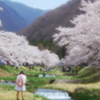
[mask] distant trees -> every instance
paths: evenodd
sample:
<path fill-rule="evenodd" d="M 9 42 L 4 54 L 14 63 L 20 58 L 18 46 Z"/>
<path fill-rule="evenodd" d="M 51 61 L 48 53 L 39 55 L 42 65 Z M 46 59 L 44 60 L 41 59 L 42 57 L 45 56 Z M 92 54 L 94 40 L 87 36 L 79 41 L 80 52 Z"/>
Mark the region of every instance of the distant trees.
<path fill-rule="evenodd" d="M 29 40 L 29 42 L 31 45 L 38 46 L 39 49 L 42 50 L 48 49 L 49 50 L 55 53 L 60 57 L 58 58 L 63 58 L 65 54 L 66 50 L 66 47 L 65 46 L 61 47 L 59 47 L 55 42 L 54 44 L 53 40 Z"/>
<path fill-rule="evenodd" d="M 93 4 L 90 0 L 87 2 L 84 0 L 82 0 L 82 8 L 79 8 L 87 13 L 79 15 L 71 21 L 75 26 L 76 27 L 70 28 L 62 27 L 58 27 L 57 30 L 61 32 L 59 34 L 54 34 L 54 41 L 55 41 L 61 46 L 65 45 L 67 48 L 66 55 L 64 59 L 63 58 L 63 62 L 67 64 L 68 65 L 78 65 L 84 63 L 86 63 L 90 65 L 100 65 L 100 0 L 95 0 L 95 1 Z"/>
<path fill-rule="evenodd" d="M 38 47 L 29 45 L 29 44 L 25 37 L 16 35 L 16 34 L 11 32 L 7 32 L 1 31 L 0 34 L 0 60 L 8 60 L 12 62 L 12 64 L 13 62 L 15 66 L 21 65 L 26 63 L 31 64 L 41 64 L 39 65 L 44 64 L 46 66 L 47 66 L 51 67 L 56 65 L 57 63 L 58 65 L 59 60 L 58 56 L 56 54 L 52 53 L 48 50 L 39 50 Z"/>

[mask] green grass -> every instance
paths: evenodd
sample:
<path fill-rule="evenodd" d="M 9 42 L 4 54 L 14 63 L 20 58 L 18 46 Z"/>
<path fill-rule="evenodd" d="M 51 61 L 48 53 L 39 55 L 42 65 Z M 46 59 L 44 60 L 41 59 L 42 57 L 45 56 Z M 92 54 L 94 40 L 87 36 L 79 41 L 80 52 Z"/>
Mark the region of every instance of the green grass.
<path fill-rule="evenodd" d="M 73 98 L 75 98 L 75 100 L 100 100 L 100 90 L 94 89 L 90 90 L 84 89 L 86 90 L 81 90 L 74 94 L 73 93 Z"/>
<path fill-rule="evenodd" d="M 95 82 L 99 82 L 100 80 L 100 76 L 99 78 L 100 74 L 100 68 L 90 67 L 88 67 L 80 71 L 78 75 L 76 76 L 75 77 L 75 78 L 82 79 L 83 79 L 83 83 L 88 83 Z"/>
<path fill-rule="evenodd" d="M 37 95 L 33 96 L 37 98 L 42 98 L 42 100 L 50 100 L 42 96 Z M 35 100 L 34 98 L 33 100 Z"/>
<path fill-rule="evenodd" d="M 18 75 L 20 71 L 24 71 L 27 77 L 27 91 L 26 96 L 27 100 L 47 100 L 47 99 L 41 96 L 35 95 L 33 97 L 33 92 L 39 88 L 49 88 L 62 90 L 67 91 L 72 94 L 72 97 L 76 100 L 99 100 L 100 98 L 100 89 L 97 83 L 98 82 L 100 81 L 100 73 L 98 69 L 96 68 L 90 68 L 92 67 L 87 68 L 84 70 L 80 70 L 76 76 L 68 76 L 72 73 L 65 72 L 63 73 L 60 68 L 56 68 L 50 71 L 47 71 L 46 74 L 56 75 L 56 77 L 38 77 L 39 74 L 43 74 L 43 72 L 44 71 L 40 71 L 40 67 L 43 70 L 43 67 L 35 66 L 34 69 L 30 70 L 29 69 L 28 67 L 24 67 L 24 66 L 18 69 L 18 71 L 15 67 L 7 66 L 0 66 L 0 80 L 14 81 L 16 80 L 16 76 Z M 57 80 L 55 79 L 64 80 L 72 80 L 76 79 L 77 80 L 82 79 L 83 81 L 80 86 L 80 84 L 62 84 L 59 85 L 55 84 L 50 84 L 48 83 L 52 80 Z M 14 89 L 14 86 L 2 85 L 0 85 L 0 91 L 6 91 L 6 93 L 8 96 L 12 94 L 14 90 L 14 95 L 15 95 L 16 91 Z M 5 97 L 4 96 L 5 93 L 0 92 L 0 96 L 2 93 L 2 97 L 1 95 L 0 98 L 2 98 L 2 100 L 7 100 Z M 85 89 L 80 89 L 76 92 L 74 92 L 77 88 L 78 87 L 83 88 Z M 11 98 L 10 96 L 8 100 L 13 100 L 14 100 L 14 96 L 12 99 Z M 95 83 L 91 85 L 91 84 L 88 85 L 87 83 L 92 83 L 90 82 Z M 38 68 L 38 69 L 35 68 L 39 67 Z M 30 95 L 29 97 L 27 96 Z M 86 84 L 83 84 L 84 83 Z M 97 87 L 98 86 L 98 89 Z"/>
<path fill-rule="evenodd" d="M 3 91 L 1 92 L 5 91 L 9 91 L 14 89 L 14 86 L 4 85 L 0 85 L 0 91 Z"/>

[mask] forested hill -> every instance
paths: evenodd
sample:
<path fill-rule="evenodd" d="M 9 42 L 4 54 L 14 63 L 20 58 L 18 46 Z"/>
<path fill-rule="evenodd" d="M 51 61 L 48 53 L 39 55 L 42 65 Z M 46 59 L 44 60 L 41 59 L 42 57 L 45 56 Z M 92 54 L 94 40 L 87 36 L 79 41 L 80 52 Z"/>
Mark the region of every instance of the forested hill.
<path fill-rule="evenodd" d="M 30 24 L 38 17 L 42 15 L 47 12 L 47 11 L 39 9 L 37 9 L 27 6 L 23 4 L 7 0 L 0 0 L 0 7 L 4 10 L 0 10 L 0 19 L 2 23 L 2 26 L 4 30 L 13 32 L 17 32 L 23 29 L 24 28 L 25 28 Z"/>
<path fill-rule="evenodd" d="M 28 26 L 27 25 L 25 20 L 19 15 L 18 14 L 18 13 L 4 3 L 5 2 L 0 1 L 0 8 L 2 8 L 2 10 L 0 10 L 0 19 L 2 24 L 3 30 L 10 31 L 18 31 L 24 27 Z"/>
<path fill-rule="evenodd" d="M 35 19 L 47 12 L 49 12 L 47 10 L 43 10 L 30 7 L 21 3 L 10 1 L 6 1 L 8 0 L 2 2 L 4 2 L 4 3 L 13 9 L 23 18 L 24 18 L 24 19 L 27 23 L 27 25 L 31 24 Z"/>
<path fill-rule="evenodd" d="M 59 26 L 67 27 L 71 27 L 75 26 L 71 24 L 70 20 L 72 20 L 74 16 L 75 18 L 75 16 L 80 14 L 85 12 L 80 11 L 79 8 L 81 4 L 81 2 L 80 4 L 81 0 L 70 0 L 69 2 L 49 12 L 41 16 L 34 21 L 30 26 L 23 30 L 19 32 L 20 35 L 24 35 L 28 37 L 28 39 L 35 40 L 49 40 L 47 39 L 51 40 L 52 39 L 52 35 L 56 32 L 55 28 L 57 28 Z"/>

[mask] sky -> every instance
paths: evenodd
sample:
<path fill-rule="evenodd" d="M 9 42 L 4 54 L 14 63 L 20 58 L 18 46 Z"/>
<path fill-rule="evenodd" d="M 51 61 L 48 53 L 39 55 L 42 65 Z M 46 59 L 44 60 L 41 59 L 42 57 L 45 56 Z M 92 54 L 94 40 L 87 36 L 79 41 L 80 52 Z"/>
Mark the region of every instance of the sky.
<path fill-rule="evenodd" d="M 69 0 L 10 0 L 12 1 L 19 2 L 34 8 L 39 8 L 45 10 L 53 9 L 58 7 L 63 4 L 64 4 Z"/>

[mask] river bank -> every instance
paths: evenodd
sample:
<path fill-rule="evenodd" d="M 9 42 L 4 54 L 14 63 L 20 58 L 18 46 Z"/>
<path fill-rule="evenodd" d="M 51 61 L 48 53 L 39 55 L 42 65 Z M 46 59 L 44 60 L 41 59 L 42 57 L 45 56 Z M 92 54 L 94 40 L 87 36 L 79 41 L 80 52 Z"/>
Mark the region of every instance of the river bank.
<path fill-rule="evenodd" d="M 97 73 L 99 72 L 95 72 L 99 70 L 95 69 L 97 70 L 91 69 L 93 70 L 87 69 L 82 71 L 81 71 L 77 74 L 74 75 L 76 76 L 64 75 L 70 73 L 64 73 L 58 68 L 56 68 L 50 71 L 46 72 L 46 74 L 56 75 L 56 77 L 37 77 L 41 74 L 43 74 L 39 69 L 40 68 L 42 68 L 38 66 L 38 70 L 35 68 L 30 71 L 29 71 L 28 67 L 22 67 L 17 70 L 13 67 L 9 66 L 3 66 L 1 67 L 0 68 L 0 72 L 2 69 L 2 75 L 0 75 L 0 80 L 9 81 L 13 82 L 14 81 L 16 80 L 16 77 L 21 70 L 22 70 L 26 73 L 27 77 L 27 90 L 25 96 L 26 100 L 47 100 L 47 99 L 43 97 L 38 95 L 34 95 L 33 92 L 37 90 L 39 88 L 49 89 L 53 89 L 60 90 L 68 92 L 71 97 L 75 100 L 99 100 L 100 94 L 100 84 L 99 79 L 100 79 L 97 75 L 97 77 L 96 79 L 94 78 L 95 74 L 98 75 Z M 0 92 L 0 98 L 2 98 L 2 100 L 9 100 L 14 100 L 16 97 L 16 91 L 14 90 L 14 86 L 2 85 L 0 85 L 0 91 L 4 91 L 4 92 Z M 7 97 L 5 97 L 5 93 L 6 93 Z M 91 77 L 91 81 L 90 83 L 90 79 Z M 91 75 L 92 70 L 93 72 Z M 12 99 L 11 99 L 11 95 L 12 97 Z M 4 71 L 4 76 L 3 74 Z M 84 81 L 79 81 L 82 80 Z M 88 71 L 90 70 L 90 72 Z M 10 94 L 14 94 L 12 95 Z M 29 98 L 28 96 L 29 94 Z"/>

